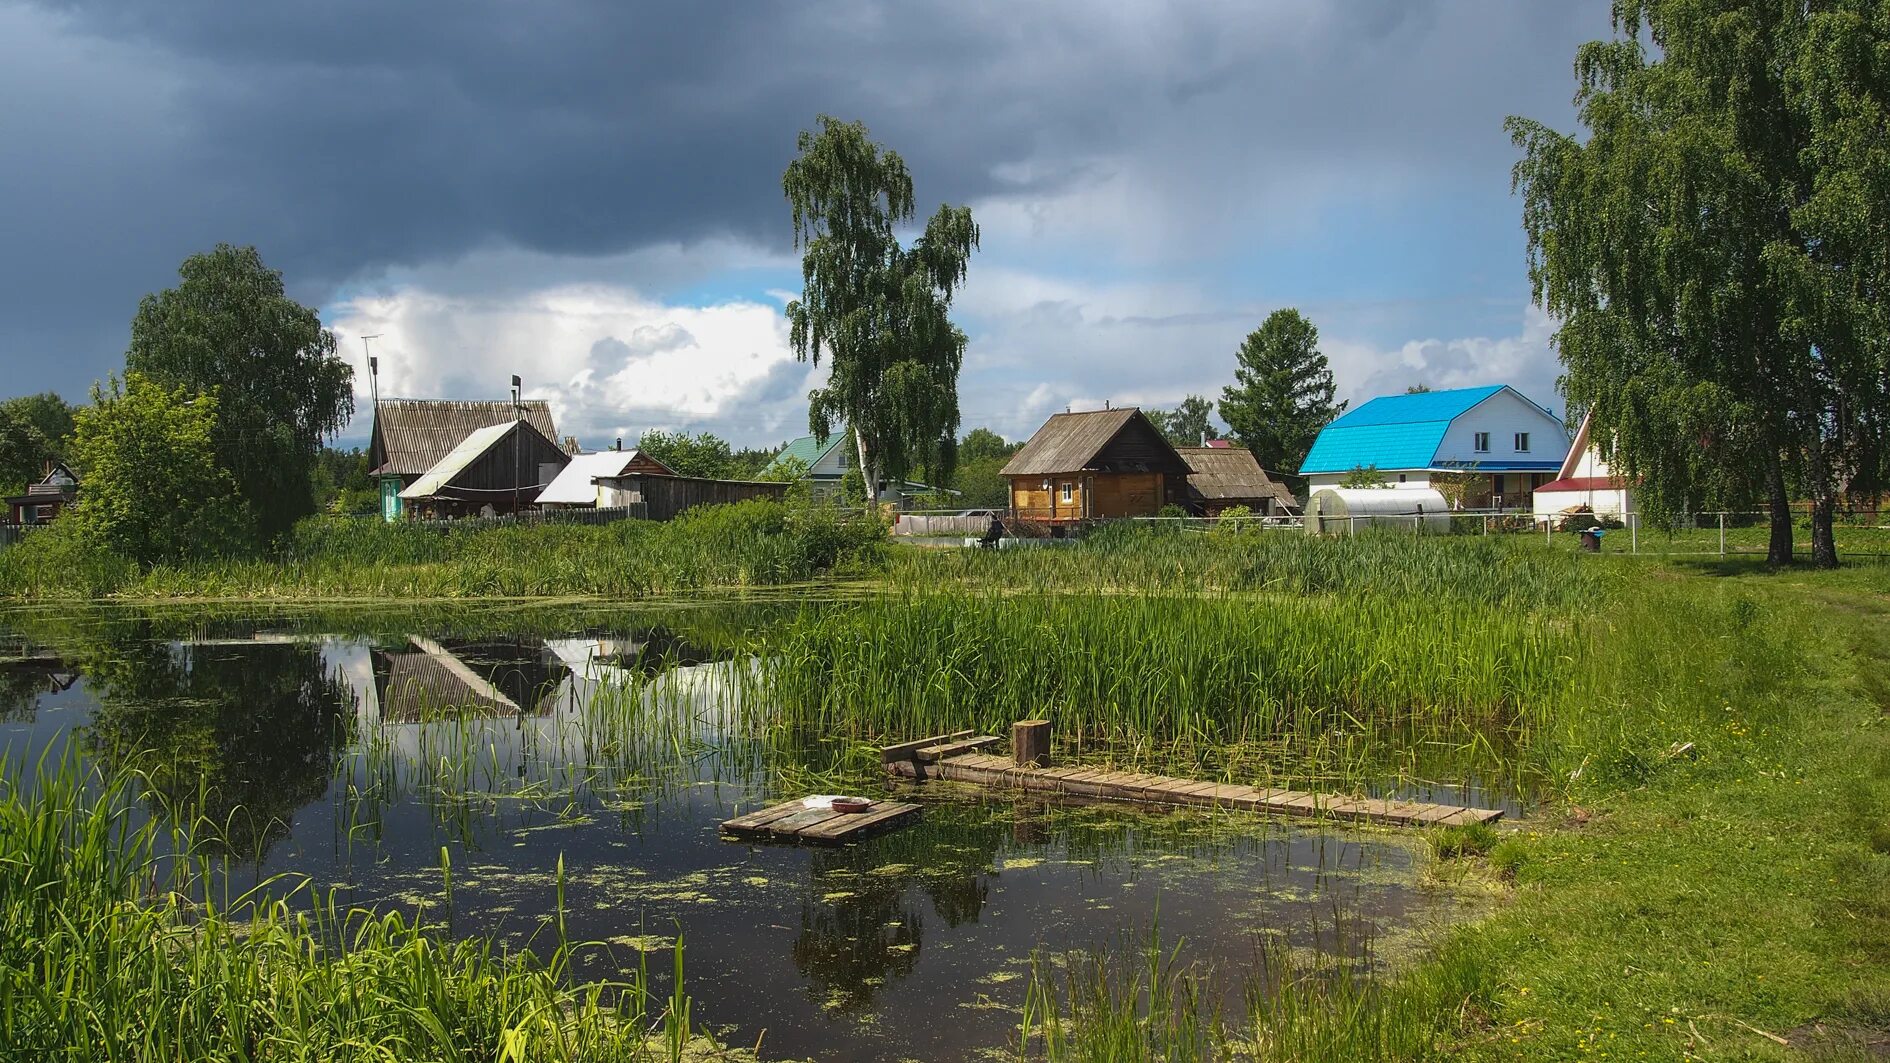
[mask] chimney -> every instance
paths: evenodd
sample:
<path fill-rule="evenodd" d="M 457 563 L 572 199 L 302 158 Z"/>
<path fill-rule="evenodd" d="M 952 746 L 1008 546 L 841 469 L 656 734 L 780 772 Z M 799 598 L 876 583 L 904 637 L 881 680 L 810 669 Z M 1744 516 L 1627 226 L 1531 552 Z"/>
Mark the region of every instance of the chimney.
<path fill-rule="evenodd" d="M 615 441 L 614 450 L 620 452 L 623 450 L 623 440 L 621 436 L 617 436 Z"/>
<path fill-rule="evenodd" d="M 1110 401 L 1105 398 L 1104 407 L 1105 412 L 1110 409 Z"/>

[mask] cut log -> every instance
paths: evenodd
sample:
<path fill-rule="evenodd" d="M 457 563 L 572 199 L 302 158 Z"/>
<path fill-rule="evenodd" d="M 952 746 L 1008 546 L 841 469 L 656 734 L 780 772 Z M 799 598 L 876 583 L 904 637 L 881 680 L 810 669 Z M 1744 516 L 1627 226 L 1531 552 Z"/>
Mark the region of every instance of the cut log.
<path fill-rule="evenodd" d="M 1050 763 L 1051 725 L 1048 720 L 1036 719 L 1015 722 L 1012 730 L 1013 764 L 1019 767 L 1047 768 Z"/>

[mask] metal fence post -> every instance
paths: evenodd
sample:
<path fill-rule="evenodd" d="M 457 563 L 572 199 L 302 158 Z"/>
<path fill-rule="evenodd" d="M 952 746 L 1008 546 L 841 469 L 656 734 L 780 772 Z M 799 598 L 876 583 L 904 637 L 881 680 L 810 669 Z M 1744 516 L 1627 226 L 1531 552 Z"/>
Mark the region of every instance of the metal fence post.
<path fill-rule="evenodd" d="M 1630 532 L 1631 554 L 1638 554 L 1638 514 L 1630 512 L 1627 516 L 1628 525 Z"/>
<path fill-rule="evenodd" d="M 1718 514 L 1719 520 L 1719 553 L 1722 558 L 1726 556 L 1726 514 L 1722 512 Z"/>

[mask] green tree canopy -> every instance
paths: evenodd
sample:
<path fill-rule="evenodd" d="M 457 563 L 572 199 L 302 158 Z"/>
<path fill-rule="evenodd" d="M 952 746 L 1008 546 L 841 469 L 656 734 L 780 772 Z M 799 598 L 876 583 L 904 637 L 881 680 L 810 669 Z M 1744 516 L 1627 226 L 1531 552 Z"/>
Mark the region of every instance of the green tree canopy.
<path fill-rule="evenodd" d="M 1513 175 L 1522 197 L 1535 299 L 1562 323 L 1556 338 L 1569 404 L 1592 412 L 1595 441 L 1618 469 L 1638 482 L 1640 507 L 1655 519 L 1670 519 L 1691 508 L 1742 505 L 1764 497 L 1772 513 L 1771 561 L 1792 559 L 1791 482 L 1812 499 L 1812 555 L 1819 565 L 1837 563 L 1831 523 L 1839 491 L 1880 488 L 1890 413 L 1885 391 L 1890 341 L 1883 300 L 1890 287 L 1890 151 L 1883 138 L 1890 98 L 1890 7 L 1868 0 L 1788 4 L 1710 0 L 1616 0 L 1613 39 L 1585 44 L 1575 58 L 1580 139 L 1518 117 L 1507 125 L 1523 156 Z"/>
<path fill-rule="evenodd" d="M 1023 443 L 1008 443 L 1000 434 L 981 426 L 966 433 L 957 445 L 957 463 L 951 486 L 960 493 L 949 505 L 968 507 L 995 507 L 1009 505 L 1009 482 L 1001 474 L 1002 468 Z"/>
<path fill-rule="evenodd" d="M 1200 446 L 1203 441 L 1220 438 L 1219 430 L 1212 422 L 1213 404 L 1207 397 L 1190 394 L 1172 410 L 1151 409 L 1144 412 L 1170 442 L 1177 446 Z"/>
<path fill-rule="evenodd" d="M 1254 453 L 1262 468 L 1271 473 L 1296 474 L 1321 429 L 1346 407 L 1344 402 L 1334 403 L 1335 386 L 1328 361 L 1318 347 L 1318 329 L 1295 309 L 1287 308 L 1271 313 L 1260 327 L 1246 337 L 1237 352 L 1236 383 L 1223 389 L 1219 410 L 1222 417 L 1237 438 Z"/>
<path fill-rule="evenodd" d="M 15 493 L 42 477 L 46 462 L 67 460 L 73 426 L 73 408 L 55 393 L 46 392 L 12 398 L 0 403 L 0 492 Z"/>
<path fill-rule="evenodd" d="M 746 475 L 746 465 L 737 461 L 728 442 L 709 432 L 703 432 L 693 436 L 680 432 L 668 432 L 658 429 L 644 431 L 635 448 L 663 463 L 679 475 L 717 479 L 742 478 Z"/>
<path fill-rule="evenodd" d="M 254 247 L 219 245 L 210 252 L 191 256 L 181 265 L 179 286 L 144 298 L 133 321 L 126 369 L 167 386 L 220 395 L 215 447 L 219 460 L 234 477 L 264 536 L 274 537 L 314 509 L 310 477 L 322 440 L 344 427 L 353 411 L 352 368 L 335 355 L 335 342 L 314 311 L 286 297 L 281 274 L 267 267 Z"/>
<path fill-rule="evenodd" d="M 803 131 L 798 138 L 799 156 L 787 167 L 782 184 L 792 209 L 795 246 L 803 251 L 804 292 L 786 307 L 796 356 L 819 363 L 824 351 L 831 367 L 826 385 L 810 393 L 809 430 L 825 438 L 842 422 L 854 430 L 860 467 L 872 482 L 901 482 L 920 471 L 929 483 L 951 481 L 959 416 L 957 382 L 967 338 L 948 319 L 952 294 L 962 283 L 979 234 L 968 207 L 941 206 L 909 249 L 900 245 L 894 227 L 915 217 L 912 181 L 901 156 L 870 141 L 865 126 L 820 115 L 818 132 Z"/>
<path fill-rule="evenodd" d="M 169 389 L 137 373 L 128 373 L 123 383 L 95 389 L 93 405 L 77 414 L 73 450 L 86 472 L 84 486 L 70 519 L 79 538 L 143 565 L 225 554 L 252 540 L 251 517 L 231 474 L 218 463 L 215 443 L 219 402 L 216 393 L 194 394 L 187 388 Z"/>

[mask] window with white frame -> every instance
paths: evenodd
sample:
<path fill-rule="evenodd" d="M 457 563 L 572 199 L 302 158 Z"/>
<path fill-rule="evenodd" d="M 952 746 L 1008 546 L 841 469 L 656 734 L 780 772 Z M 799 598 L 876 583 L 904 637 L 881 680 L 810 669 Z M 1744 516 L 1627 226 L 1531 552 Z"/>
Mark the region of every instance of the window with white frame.
<path fill-rule="evenodd" d="M 1474 450 L 1478 453 L 1487 453 L 1490 449 L 1490 433 L 1486 432 L 1478 432 L 1474 434 Z"/>
<path fill-rule="evenodd" d="M 1066 504 L 1073 503 L 1073 482 L 1066 481 L 1061 483 L 1060 488 L 1060 502 Z"/>
<path fill-rule="evenodd" d="M 1520 453 L 1525 453 L 1529 451 L 1530 447 L 1530 434 L 1526 432 L 1517 432 L 1514 437 L 1514 446 L 1516 451 Z"/>

